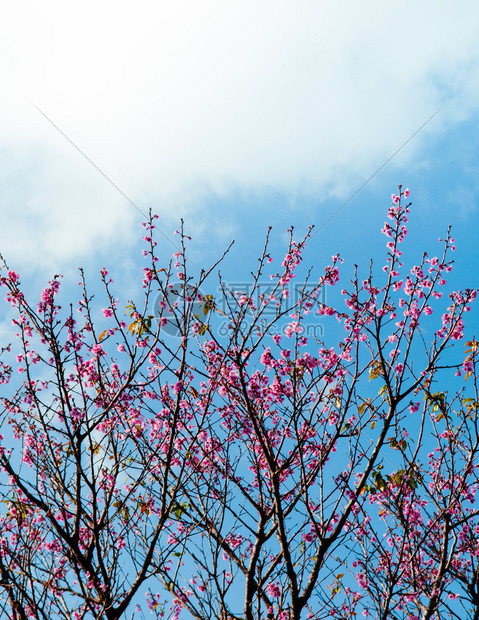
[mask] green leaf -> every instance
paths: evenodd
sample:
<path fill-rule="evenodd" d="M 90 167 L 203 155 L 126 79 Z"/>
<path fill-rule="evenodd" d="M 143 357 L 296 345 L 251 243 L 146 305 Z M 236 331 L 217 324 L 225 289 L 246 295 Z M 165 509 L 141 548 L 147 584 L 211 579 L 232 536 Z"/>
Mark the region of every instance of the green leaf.
<path fill-rule="evenodd" d="M 216 305 L 215 304 L 213 295 L 207 295 L 203 297 L 203 304 L 202 311 L 204 316 L 205 316 L 211 311 L 216 309 Z"/>
<path fill-rule="evenodd" d="M 378 396 L 379 394 L 380 396 L 386 393 L 387 393 L 387 385 L 383 385 L 378 392 Z"/>
<path fill-rule="evenodd" d="M 432 412 L 436 412 L 440 410 L 445 415 L 447 415 L 447 412 L 445 404 L 445 392 L 437 392 L 432 394 L 425 389 L 425 401 L 427 401 L 427 405 L 432 407 Z"/>
<path fill-rule="evenodd" d="M 375 484 L 375 486 L 381 491 L 385 490 L 385 489 L 387 486 L 386 482 L 382 477 L 380 474 L 376 477 Z"/>

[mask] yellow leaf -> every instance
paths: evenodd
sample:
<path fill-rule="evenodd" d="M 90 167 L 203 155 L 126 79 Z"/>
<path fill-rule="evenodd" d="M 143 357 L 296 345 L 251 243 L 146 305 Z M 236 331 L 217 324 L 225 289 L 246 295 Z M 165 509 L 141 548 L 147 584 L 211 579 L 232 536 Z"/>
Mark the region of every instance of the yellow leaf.
<path fill-rule="evenodd" d="M 369 379 L 372 380 L 380 376 L 381 375 L 382 367 L 380 363 L 378 362 L 374 362 L 371 366 L 369 372 Z"/>
<path fill-rule="evenodd" d="M 468 346 L 472 348 L 470 349 L 466 349 L 465 352 L 467 353 L 471 351 L 475 354 L 477 352 L 478 346 L 478 342 L 475 340 L 470 341 L 466 342 L 466 346 Z"/>
<path fill-rule="evenodd" d="M 100 445 L 97 443 L 93 444 L 95 445 L 89 447 L 90 449 L 95 455 L 99 453 L 100 449 Z"/>

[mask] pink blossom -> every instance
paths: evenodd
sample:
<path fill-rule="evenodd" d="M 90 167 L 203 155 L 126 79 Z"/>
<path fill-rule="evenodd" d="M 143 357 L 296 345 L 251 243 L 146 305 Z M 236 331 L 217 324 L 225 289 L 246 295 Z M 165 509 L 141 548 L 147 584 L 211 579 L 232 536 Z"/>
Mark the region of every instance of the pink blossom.
<path fill-rule="evenodd" d="M 279 598 L 281 594 L 281 591 L 277 583 L 272 583 L 268 584 L 266 589 L 267 589 L 268 594 L 273 598 Z"/>
<path fill-rule="evenodd" d="M 8 276 L 13 283 L 15 283 L 19 281 L 20 277 L 18 273 L 12 270 L 11 270 L 7 272 L 7 274 Z"/>
<path fill-rule="evenodd" d="M 93 346 L 91 350 L 94 357 L 98 357 L 104 355 L 105 355 L 105 351 L 102 349 L 102 345 L 99 343 Z"/>

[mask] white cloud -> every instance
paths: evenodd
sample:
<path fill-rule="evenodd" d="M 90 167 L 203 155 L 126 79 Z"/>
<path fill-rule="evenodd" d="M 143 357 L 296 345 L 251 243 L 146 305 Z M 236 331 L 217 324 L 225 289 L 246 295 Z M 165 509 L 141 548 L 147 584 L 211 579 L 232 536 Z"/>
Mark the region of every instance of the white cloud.
<path fill-rule="evenodd" d="M 47 0 L 41 3 L 18 1 L 10 4 L 3 19 L 0 70 L 11 96 L 3 102 L 1 138 L 0 210 L 7 223 L 0 233 L 0 245 L 14 261 L 23 261 L 29 251 L 41 261 L 73 260 L 117 239 L 128 241 L 137 215 L 132 208 L 27 101 L 27 95 L 143 209 L 150 205 L 164 214 L 164 228 L 171 229 L 179 214 L 193 213 L 209 193 L 226 193 L 237 190 L 258 191 L 270 188 L 297 196 L 298 191 L 345 195 L 359 179 L 368 175 L 444 101 L 451 101 L 400 157 L 403 164 L 417 151 L 428 133 L 447 129 L 476 113 L 479 92 L 477 35 L 479 23 L 479 5 L 473 0 L 455 4 L 435 0 L 380 3 L 376 1 L 335 2 L 274 0 L 142 2 L 113 1 L 73 3 Z"/>

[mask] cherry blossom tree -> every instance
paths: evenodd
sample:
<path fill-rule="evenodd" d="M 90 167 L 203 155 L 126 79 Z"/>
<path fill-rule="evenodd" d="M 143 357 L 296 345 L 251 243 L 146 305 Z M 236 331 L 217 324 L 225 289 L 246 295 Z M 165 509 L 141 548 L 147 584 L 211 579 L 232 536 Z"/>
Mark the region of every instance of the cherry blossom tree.
<path fill-rule="evenodd" d="M 82 274 L 80 303 L 67 309 L 60 308 L 60 279 L 56 276 L 45 289 L 37 306 L 28 304 L 17 273 L 5 265 L 1 281 L 15 315 L 16 342 L 4 349 L 0 375 L 4 388 L 2 398 L 0 581 L 2 611 L 11 618 L 85 618 L 162 617 L 233 620 L 371 617 L 384 619 L 479 618 L 479 512 L 476 507 L 478 438 L 477 343 L 473 338 L 464 343 L 464 318 L 476 296 L 475 289 L 444 294 L 455 244 L 448 230 L 436 257 L 424 253 L 416 263 L 407 264 L 402 252 L 409 210 L 408 191 L 398 190 L 381 233 L 387 237 L 386 257 L 379 271 L 356 269 L 334 304 L 326 302 L 322 291 L 339 289 L 341 260 L 337 254 L 318 277 L 312 269 L 297 283 L 312 230 L 299 241 L 291 233 L 286 255 L 277 269 L 266 242 L 247 291 L 214 279 L 216 266 L 198 275 L 187 257 L 187 236 L 180 230 L 180 246 L 171 263 L 160 269 L 156 250 L 154 216 L 147 222 L 141 299 L 119 301 L 107 270 L 102 270 L 104 297 L 102 316 Z M 310 335 L 307 327 L 325 321 L 325 336 Z"/>

